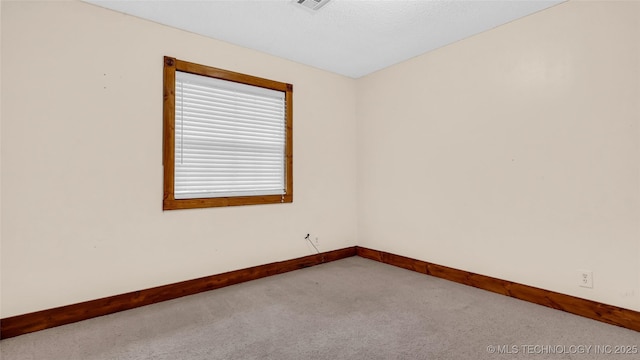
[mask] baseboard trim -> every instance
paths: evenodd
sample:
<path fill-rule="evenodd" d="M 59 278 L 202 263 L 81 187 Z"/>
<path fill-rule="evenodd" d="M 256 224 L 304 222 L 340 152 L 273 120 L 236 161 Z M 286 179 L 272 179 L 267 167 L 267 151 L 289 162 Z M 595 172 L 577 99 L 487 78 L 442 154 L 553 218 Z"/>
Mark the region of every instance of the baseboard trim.
<path fill-rule="evenodd" d="M 444 279 L 541 305 L 599 321 L 633 330 L 640 331 L 640 312 L 600 303 L 593 301 L 555 292 L 465 271 L 393 254 L 382 251 L 374 250 L 358 246 L 357 251 L 358 256 Z"/>
<path fill-rule="evenodd" d="M 33 332 L 114 313 L 181 297 L 195 294 L 249 281 L 325 263 L 357 255 L 356 246 L 303 257 L 219 274 L 128 293 L 103 298 L 11 317 L 0 319 L 0 339 L 5 339 Z"/>
<path fill-rule="evenodd" d="M 0 320 L 0 340 L 114 313 L 245 282 L 321 264 L 354 256 L 358 256 L 485 290 L 567 312 L 606 323 L 619 326 L 640 332 L 640 312 L 609 305 L 508 281 L 469 272 L 364 247 L 356 246 L 303 257 L 229 272 L 89 301 L 6 318 Z"/>

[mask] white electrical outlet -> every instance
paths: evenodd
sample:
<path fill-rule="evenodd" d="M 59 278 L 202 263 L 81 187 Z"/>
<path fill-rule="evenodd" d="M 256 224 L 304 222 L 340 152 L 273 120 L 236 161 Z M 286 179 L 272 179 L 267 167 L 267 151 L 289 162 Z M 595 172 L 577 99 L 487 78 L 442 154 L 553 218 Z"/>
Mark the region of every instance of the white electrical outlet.
<path fill-rule="evenodd" d="M 319 237 L 317 236 L 315 236 L 314 241 L 316 246 L 319 246 Z"/>
<path fill-rule="evenodd" d="M 578 281 L 578 285 L 581 287 L 589 288 L 593 288 L 593 272 L 589 270 L 578 270 L 578 274 L 579 276 Z"/>

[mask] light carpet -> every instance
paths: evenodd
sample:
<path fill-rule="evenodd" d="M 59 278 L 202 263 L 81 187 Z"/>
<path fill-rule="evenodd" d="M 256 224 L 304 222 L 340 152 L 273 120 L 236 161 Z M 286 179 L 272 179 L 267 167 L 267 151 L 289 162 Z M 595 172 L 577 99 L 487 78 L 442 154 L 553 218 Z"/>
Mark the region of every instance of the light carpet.
<path fill-rule="evenodd" d="M 631 352 L 640 345 L 640 333 L 496 294 L 358 257 L 338 261 L 178 299 L 0 341 L 0 356 L 3 360 L 58 359 L 64 360 L 83 359 L 244 359 L 479 359 L 640 359 L 639 354 L 613 354 L 615 349 Z"/>

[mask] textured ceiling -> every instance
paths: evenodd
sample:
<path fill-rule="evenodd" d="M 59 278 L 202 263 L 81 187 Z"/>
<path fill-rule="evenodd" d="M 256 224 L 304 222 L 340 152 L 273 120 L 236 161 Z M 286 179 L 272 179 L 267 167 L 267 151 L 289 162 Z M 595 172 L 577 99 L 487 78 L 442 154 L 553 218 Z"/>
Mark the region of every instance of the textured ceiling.
<path fill-rule="evenodd" d="M 564 1 L 560 0 L 500 0 L 496 1 L 476 0 L 461 1 L 457 0 L 333 0 L 316 12 L 303 8 L 291 0 L 238 0 L 230 1 L 218 0 L 196 1 L 179 0 L 169 1 L 152 0 L 120 1 L 83 0 L 97 5 L 277 56 L 347 76 L 357 78 L 410 58 L 544 9 Z"/>

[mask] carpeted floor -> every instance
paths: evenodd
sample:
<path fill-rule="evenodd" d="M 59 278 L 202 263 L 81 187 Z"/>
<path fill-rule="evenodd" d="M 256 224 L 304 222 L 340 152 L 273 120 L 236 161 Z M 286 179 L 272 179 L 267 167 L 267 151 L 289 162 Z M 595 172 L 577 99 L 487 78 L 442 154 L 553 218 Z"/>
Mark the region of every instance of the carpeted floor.
<path fill-rule="evenodd" d="M 357 257 L 347 259 L 162 303 L 0 341 L 1 360 L 70 359 L 278 359 L 512 359 L 640 359 L 640 333 L 439 279 Z M 634 352 L 634 346 L 636 354 L 612 354 L 617 350 Z"/>

